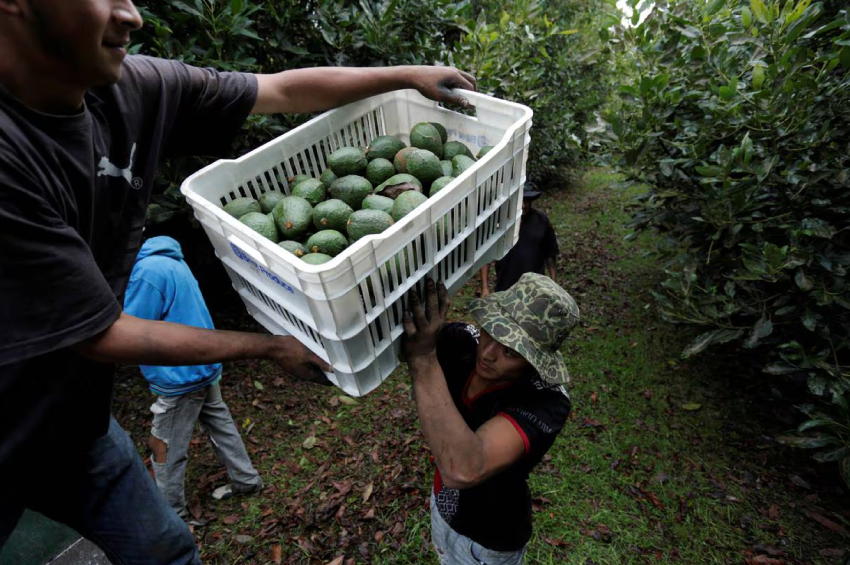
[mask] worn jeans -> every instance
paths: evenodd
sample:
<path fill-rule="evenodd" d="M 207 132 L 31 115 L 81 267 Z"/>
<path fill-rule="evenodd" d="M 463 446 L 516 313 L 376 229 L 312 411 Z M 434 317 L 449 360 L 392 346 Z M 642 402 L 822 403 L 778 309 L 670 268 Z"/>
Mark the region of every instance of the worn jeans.
<path fill-rule="evenodd" d="M 252 465 L 242 440 L 227 406 L 222 399 L 220 387 L 218 383 L 205 388 L 179 396 L 158 396 L 156 402 L 150 408 L 154 415 L 153 420 L 152 435 L 165 443 L 167 447 L 166 463 L 159 463 L 151 458 L 157 485 L 168 503 L 182 517 L 188 517 L 184 488 L 188 451 L 196 422 L 200 421 L 201 426 L 208 434 L 220 461 L 226 466 L 235 493 L 249 491 L 262 483 L 259 475 Z"/>
<path fill-rule="evenodd" d="M 132 441 L 112 417 L 107 434 L 80 447 L 73 456 L 65 458 L 52 468 L 39 469 L 38 476 L 33 475 L 29 484 L 1 485 L 5 489 L 18 489 L 0 496 L 0 547 L 6 542 L 25 508 L 30 508 L 53 520 L 67 525 L 100 547 L 114 565 L 199 565 L 200 561 L 194 538 L 186 525 L 166 503 L 151 479 Z"/>
<path fill-rule="evenodd" d="M 516 551 L 496 551 L 485 548 L 471 539 L 456 532 L 442 517 L 437 509 L 435 497 L 432 492 L 430 505 L 431 511 L 431 535 L 432 543 L 438 555 L 441 565 L 522 565 L 526 548 Z"/>

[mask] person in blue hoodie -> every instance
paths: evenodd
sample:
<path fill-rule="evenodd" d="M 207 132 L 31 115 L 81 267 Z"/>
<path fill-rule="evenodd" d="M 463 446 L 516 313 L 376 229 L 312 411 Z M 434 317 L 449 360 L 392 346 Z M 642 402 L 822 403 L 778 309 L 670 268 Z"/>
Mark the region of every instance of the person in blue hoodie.
<path fill-rule="evenodd" d="M 231 483 L 215 490 L 213 496 L 220 500 L 234 495 L 254 493 L 263 489 L 263 482 L 251 463 L 243 442 L 221 393 L 219 382 L 222 375 L 222 364 L 183 366 L 139 366 L 157 399 L 151 407 L 153 422 L 149 445 L 152 451 L 152 463 L 158 488 L 172 508 L 185 520 L 189 519 L 184 490 L 184 480 L 190 442 L 197 421 L 208 434 L 218 457 L 226 467 Z M 160 236 L 148 239 L 141 248 L 131 273 L 124 301 L 125 313 L 141 318 L 166 321 L 209 329 L 214 326 L 197 281 L 185 261 L 179 243 L 170 237 Z"/>

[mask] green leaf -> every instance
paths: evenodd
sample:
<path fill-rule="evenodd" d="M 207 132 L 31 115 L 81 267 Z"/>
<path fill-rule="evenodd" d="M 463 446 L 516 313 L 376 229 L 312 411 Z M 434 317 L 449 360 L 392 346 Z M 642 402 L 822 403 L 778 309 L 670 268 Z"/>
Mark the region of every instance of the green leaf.
<path fill-rule="evenodd" d="M 577 33 L 580 31 L 577 29 L 568 29 L 570 30 L 565 30 L 558 32 L 558 35 L 572 35 Z"/>
<path fill-rule="evenodd" d="M 782 363 L 774 363 L 763 368 L 763 372 L 774 375 L 785 375 L 795 373 L 801 370 L 796 367 Z"/>
<path fill-rule="evenodd" d="M 839 461 L 848 456 L 850 456 L 850 447 L 843 447 L 831 451 L 827 451 L 818 453 L 813 456 L 815 460 L 822 463 Z"/>
<path fill-rule="evenodd" d="M 748 165 L 752 156 L 753 148 L 753 144 L 748 131 L 744 137 L 741 143 L 741 151 L 743 162 Z"/>
<path fill-rule="evenodd" d="M 725 175 L 725 171 L 722 167 L 716 166 L 696 166 L 695 171 L 702 176 L 707 177 L 722 177 Z"/>
<path fill-rule="evenodd" d="M 833 420 L 827 419 L 812 419 L 804 422 L 797 428 L 797 432 L 800 433 L 804 432 L 807 430 L 819 427 L 828 427 L 832 426 L 836 424 Z"/>
<path fill-rule="evenodd" d="M 751 27 L 753 18 L 752 11 L 746 6 L 742 8 L 741 17 L 742 23 L 745 29 L 749 29 Z"/>
<path fill-rule="evenodd" d="M 842 66 L 846 69 L 850 69 L 850 47 L 843 47 L 839 53 L 839 59 Z"/>
<path fill-rule="evenodd" d="M 357 400 L 351 397 L 342 395 L 339 395 L 339 401 L 344 404 L 349 405 L 353 405 L 357 404 Z"/>
<path fill-rule="evenodd" d="M 744 347 L 750 349 L 756 347 L 762 339 L 769 336 L 773 331 L 773 325 L 770 319 L 764 316 L 763 315 L 755 325 L 749 337 L 744 343 Z"/>
<path fill-rule="evenodd" d="M 688 411 L 695 411 L 700 409 L 702 404 L 698 403 L 687 403 L 681 405 L 681 408 Z"/>
<path fill-rule="evenodd" d="M 174 6 L 180 10 L 184 12 L 195 16 L 199 18 L 204 18 L 201 12 L 185 3 L 179 0 L 171 0 L 170 4 Z"/>
<path fill-rule="evenodd" d="M 310 436 L 306 438 L 302 444 L 303 448 L 308 450 L 314 448 L 317 442 L 317 438 L 314 436 Z"/>
<path fill-rule="evenodd" d="M 725 6 L 726 0 L 711 0 L 707 5 L 705 9 L 705 15 L 710 17 L 716 14 L 721 9 Z"/>
<path fill-rule="evenodd" d="M 791 436 L 779 436 L 775 439 L 782 444 L 804 449 L 814 449 L 837 443 L 837 439 L 833 437 L 813 437 Z"/>
<path fill-rule="evenodd" d="M 767 24 L 770 23 L 769 18 L 769 13 L 766 5 L 763 0 L 750 0 L 750 6 L 752 13 L 759 22 L 763 24 Z"/>
<path fill-rule="evenodd" d="M 732 100 L 735 96 L 735 90 L 728 86 L 722 86 L 718 88 L 718 92 L 722 100 L 727 101 Z"/>
<path fill-rule="evenodd" d="M 802 270 L 798 270 L 795 276 L 795 282 L 798 287 L 799 288 L 804 291 L 810 291 L 814 286 L 813 282 L 808 278 Z"/>
<path fill-rule="evenodd" d="M 835 235 L 837 230 L 824 220 L 817 218 L 804 218 L 801 224 L 805 234 L 821 238 L 830 239 Z"/>
<path fill-rule="evenodd" d="M 846 486 L 850 489 L 850 456 L 847 456 L 839 462 L 839 473 L 841 477 L 844 481 Z"/>
<path fill-rule="evenodd" d="M 721 330 L 713 330 L 702 334 L 696 337 L 693 341 L 682 353 L 682 358 L 685 359 L 693 356 L 703 351 L 713 344 L 725 343 L 738 338 L 743 334 L 743 330 L 730 330 L 725 329 Z"/>
<path fill-rule="evenodd" d="M 804 327 L 810 331 L 814 331 L 816 327 L 818 316 L 814 313 L 807 309 L 801 318 L 801 322 L 803 323 Z"/>
<path fill-rule="evenodd" d="M 257 390 L 262 391 L 264 390 L 264 387 L 262 383 L 256 380 L 253 382 L 254 386 Z"/>

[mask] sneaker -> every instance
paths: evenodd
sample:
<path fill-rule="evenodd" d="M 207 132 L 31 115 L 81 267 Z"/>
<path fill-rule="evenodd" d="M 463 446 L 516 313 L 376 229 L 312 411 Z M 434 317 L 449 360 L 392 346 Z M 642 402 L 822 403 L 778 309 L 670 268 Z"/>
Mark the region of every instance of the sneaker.
<path fill-rule="evenodd" d="M 258 483 L 251 486 L 244 490 L 236 489 L 233 484 L 228 484 L 215 489 L 212 494 L 213 498 L 217 500 L 226 500 L 237 495 L 248 495 L 257 493 L 263 490 L 264 486 L 263 482 L 261 481 Z"/>

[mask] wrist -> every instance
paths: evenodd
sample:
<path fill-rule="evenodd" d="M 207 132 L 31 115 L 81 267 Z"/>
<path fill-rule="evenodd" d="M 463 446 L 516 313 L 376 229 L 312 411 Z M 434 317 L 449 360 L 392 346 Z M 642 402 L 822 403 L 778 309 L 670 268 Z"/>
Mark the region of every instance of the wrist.
<path fill-rule="evenodd" d="M 439 364 L 435 350 L 407 358 L 408 366 L 411 376 L 416 376 L 427 373 L 429 368 Z"/>

